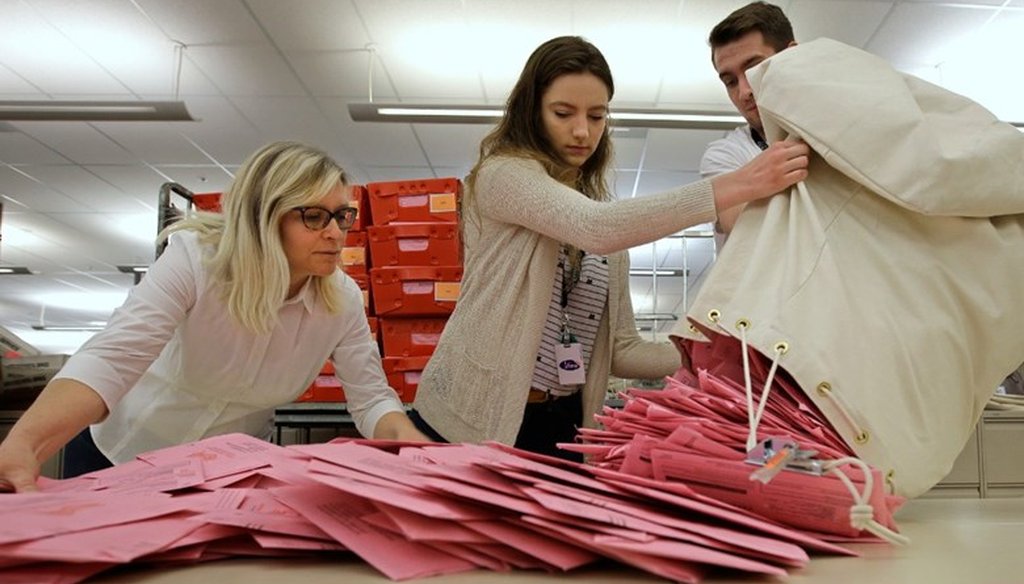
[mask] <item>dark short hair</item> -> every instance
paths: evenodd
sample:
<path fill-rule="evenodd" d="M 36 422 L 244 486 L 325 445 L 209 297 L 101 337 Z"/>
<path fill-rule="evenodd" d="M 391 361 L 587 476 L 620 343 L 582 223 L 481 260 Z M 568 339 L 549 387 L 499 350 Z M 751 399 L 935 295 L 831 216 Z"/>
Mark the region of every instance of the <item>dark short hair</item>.
<path fill-rule="evenodd" d="M 761 1 L 757 1 L 746 5 L 734 11 L 712 29 L 708 39 L 713 55 L 715 49 L 735 41 L 752 32 L 761 32 L 765 42 L 777 52 L 782 50 L 789 46 L 795 39 L 791 23 L 783 12 L 778 6 Z"/>

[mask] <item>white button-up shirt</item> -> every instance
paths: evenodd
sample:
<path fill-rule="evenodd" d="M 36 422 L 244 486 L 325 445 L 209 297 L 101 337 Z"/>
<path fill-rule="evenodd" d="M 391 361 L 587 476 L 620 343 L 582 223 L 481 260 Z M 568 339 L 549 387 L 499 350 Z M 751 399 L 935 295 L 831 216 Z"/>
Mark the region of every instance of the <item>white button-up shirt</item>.
<path fill-rule="evenodd" d="M 343 309 L 339 314 L 329 314 L 310 283 L 279 309 L 278 322 L 269 334 L 258 335 L 244 329 L 231 316 L 203 262 L 204 248 L 194 232 L 179 232 L 111 319 L 108 327 L 91 338 L 65 365 L 56 377 L 76 379 L 94 389 L 105 402 L 111 414 L 90 428 L 98 449 L 114 463 L 127 462 L 138 453 L 235 431 L 265 438 L 270 437 L 274 408 L 294 400 L 307 388 L 330 357 L 345 390 L 349 410 L 361 435 L 370 436 L 382 415 L 403 409 L 397 394 L 387 384 L 376 343 L 371 336 L 363 310 L 363 295 L 354 281 L 339 271 L 333 276 L 342 291 Z"/>

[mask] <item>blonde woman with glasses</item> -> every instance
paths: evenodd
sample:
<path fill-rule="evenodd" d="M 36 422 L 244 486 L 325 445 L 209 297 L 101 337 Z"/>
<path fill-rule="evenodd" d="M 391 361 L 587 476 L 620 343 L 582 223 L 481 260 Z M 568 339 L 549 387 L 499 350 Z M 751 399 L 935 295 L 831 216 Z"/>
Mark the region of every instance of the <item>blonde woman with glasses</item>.
<path fill-rule="evenodd" d="M 310 384 L 326 360 L 333 360 L 357 427 L 364 436 L 385 439 L 426 440 L 405 415 L 397 394 L 388 386 L 363 310 L 362 292 L 337 266 L 345 234 L 356 218 L 356 208 L 350 207 L 343 170 L 323 152 L 297 143 L 277 141 L 259 150 L 244 163 L 222 200 L 223 214 L 202 213 L 168 227 L 160 238 L 169 238 L 169 245 L 105 327 L 74 354 L 0 444 L 0 490 L 34 491 L 41 463 L 65 445 L 65 478 L 131 460 L 142 452 L 232 432 L 269 438 L 275 407 L 293 401 Z"/>

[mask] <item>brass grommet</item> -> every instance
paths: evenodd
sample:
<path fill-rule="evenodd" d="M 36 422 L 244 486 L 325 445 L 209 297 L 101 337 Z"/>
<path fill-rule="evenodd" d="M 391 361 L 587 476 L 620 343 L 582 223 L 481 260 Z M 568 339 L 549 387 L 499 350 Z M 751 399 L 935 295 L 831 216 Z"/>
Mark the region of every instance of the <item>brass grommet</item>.
<path fill-rule="evenodd" d="M 827 381 L 823 381 L 817 385 L 816 390 L 818 394 L 822 396 L 826 396 L 830 394 L 832 390 L 831 384 Z"/>
<path fill-rule="evenodd" d="M 868 431 L 862 431 L 856 435 L 854 439 L 857 444 L 864 444 L 868 442 L 870 437 Z"/>
<path fill-rule="evenodd" d="M 896 487 L 894 479 L 895 475 L 895 470 L 890 469 L 885 477 L 885 481 L 888 486 L 890 493 L 895 493 Z"/>
<path fill-rule="evenodd" d="M 735 325 L 737 329 L 747 329 L 751 327 L 750 321 L 744 318 L 742 318 L 737 321 Z"/>
<path fill-rule="evenodd" d="M 708 320 L 714 323 L 718 323 L 720 319 L 721 315 L 720 311 L 716 309 L 711 309 L 708 314 Z"/>
<path fill-rule="evenodd" d="M 695 333 L 699 333 L 698 329 L 692 324 L 691 323 L 688 327 L 690 331 L 691 332 L 697 334 Z"/>
<path fill-rule="evenodd" d="M 789 349 L 788 343 L 784 341 L 778 341 L 774 346 L 774 350 L 778 353 L 783 355 L 787 353 Z"/>

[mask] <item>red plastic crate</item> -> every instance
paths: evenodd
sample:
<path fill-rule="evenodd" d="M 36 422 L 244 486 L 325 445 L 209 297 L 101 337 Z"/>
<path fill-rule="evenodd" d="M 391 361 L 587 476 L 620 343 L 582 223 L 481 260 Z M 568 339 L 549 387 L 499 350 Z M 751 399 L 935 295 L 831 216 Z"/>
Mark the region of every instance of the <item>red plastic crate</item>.
<path fill-rule="evenodd" d="M 372 316 L 367 317 L 368 324 L 372 338 L 379 343 L 379 319 Z"/>
<path fill-rule="evenodd" d="M 348 274 L 357 284 L 363 294 L 363 304 L 365 313 L 369 316 L 374 314 L 372 309 L 371 292 L 370 276 L 366 274 Z"/>
<path fill-rule="evenodd" d="M 390 318 L 381 320 L 380 327 L 385 357 L 431 356 L 434 352 L 448 318 Z"/>
<path fill-rule="evenodd" d="M 341 256 L 339 263 L 343 271 L 351 275 L 355 274 L 366 275 L 368 268 L 368 257 L 367 232 L 349 231 L 346 235 L 345 242 L 341 252 Z"/>
<path fill-rule="evenodd" d="M 414 180 L 368 183 L 367 188 L 373 225 L 384 225 L 397 222 L 457 222 L 457 205 L 461 192 L 461 182 L 456 178 Z"/>
<path fill-rule="evenodd" d="M 327 361 L 322 367 L 318 376 L 313 382 L 295 401 L 298 402 L 344 402 L 346 399 L 340 381 L 334 374 L 335 370 L 331 362 Z"/>
<path fill-rule="evenodd" d="M 453 310 L 460 290 L 462 271 L 462 266 L 441 266 L 437 267 L 388 267 L 371 269 L 370 274 L 374 311 L 377 316 L 433 316 L 450 314 Z"/>
<path fill-rule="evenodd" d="M 374 266 L 380 267 L 393 266 L 445 266 L 462 265 L 458 223 L 440 222 L 430 223 L 396 223 L 380 226 L 371 226 L 367 229 L 370 254 Z"/>
<path fill-rule="evenodd" d="M 382 359 L 383 368 L 388 380 L 388 384 L 398 393 L 402 402 L 410 403 L 414 400 L 422 372 L 430 357 L 386 357 Z"/>
<path fill-rule="evenodd" d="M 194 193 L 192 199 L 193 204 L 198 210 L 213 212 L 221 212 L 221 201 L 222 193 L 218 192 L 214 192 L 210 193 Z"/>
<path fill-rule="evenodd" d="M 351 228 L 351 231 L 362 231 L 368 226 L 372 224 L 370 217 L 371 211 L 368 202 L 367 190 L 365 186 L 359 185 L 351 185 L 350 198 L 349 205 L 358 209 L 356 220 Z"/>

